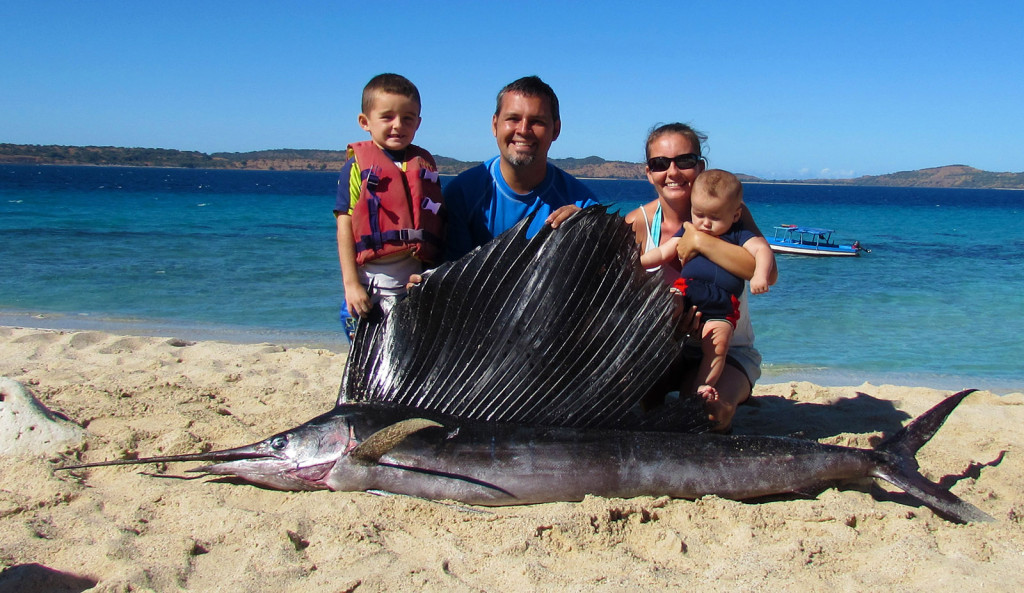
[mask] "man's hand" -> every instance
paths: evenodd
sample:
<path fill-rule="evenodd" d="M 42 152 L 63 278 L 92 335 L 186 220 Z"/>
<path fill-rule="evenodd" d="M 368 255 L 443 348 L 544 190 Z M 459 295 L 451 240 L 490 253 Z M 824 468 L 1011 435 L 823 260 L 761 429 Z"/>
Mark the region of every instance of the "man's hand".
<path fill-rule="evenodd" d="M 411 274 L 406 285 L 406 289 L 407 291 L 411 289 L 415 286 L 423 282 L 423 276 L 419 274 Z"/>
<path fill-rule="evenodd" d="M 547 218 L 545 222 L 551 225 L 552 228 L 558 228 L 559 225 L 575 213 L 581 210 L 580 207 L 571 204 L 559 208 L 550 214 Z"/>

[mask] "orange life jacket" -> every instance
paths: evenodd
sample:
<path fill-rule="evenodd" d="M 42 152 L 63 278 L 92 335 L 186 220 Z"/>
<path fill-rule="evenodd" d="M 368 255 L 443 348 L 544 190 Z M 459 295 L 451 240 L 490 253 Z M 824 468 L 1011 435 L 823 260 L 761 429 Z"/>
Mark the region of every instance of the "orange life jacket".
<path fill-rule="evenodd" d="M 441 254 L 444 228 L 440 182 L 433 158 L 427 151 L 410 144 L 405 150 L 406 168 L 404 172 L 388 155 L 370 140 L 348 145 L 348 157 L 354 156 L 360 169 L 361 185 L 360 196 L 352 212 L 352 223 L 356 249 L 356 260 L 359 265 L 389 255 L 408 250 L 418 259 L 428 264 L 439 263 Z"/>

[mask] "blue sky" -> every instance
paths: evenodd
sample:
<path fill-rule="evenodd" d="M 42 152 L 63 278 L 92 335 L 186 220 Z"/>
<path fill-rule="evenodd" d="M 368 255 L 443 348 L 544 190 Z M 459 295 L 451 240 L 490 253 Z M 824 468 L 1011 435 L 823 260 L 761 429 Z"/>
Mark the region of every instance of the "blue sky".
<path fill-rule="evenodd" d="M 773 179 L 860 176 L 960 163 L 991 171 L 1024 172 L 1024 4 L 1017 0 L 968 3 L 939 0 L 874 3 L 765 2 L 410 2 L 118 1 L 50 1 L 0 0 L 0 143 L 138 146 L 214 152 L 288 148 L 338 149 L 367 136 L 356 124 L 362 85 L 377 72 L 399 72 L 417 84 L 423 96 L 423 122 L 415 141 L 435 154 L 477 161 L 497 154 L 490 126 L 496 92 L 508 81 L 535 73 L 554 87 L 562 104 L 563 133 L 550 150 L 555 158 L 597 155 L 610 160 L 642 161 L 644 136 L 654 123 L 687 121 L 710 136 L 706 152 L 714 166 Z"/>

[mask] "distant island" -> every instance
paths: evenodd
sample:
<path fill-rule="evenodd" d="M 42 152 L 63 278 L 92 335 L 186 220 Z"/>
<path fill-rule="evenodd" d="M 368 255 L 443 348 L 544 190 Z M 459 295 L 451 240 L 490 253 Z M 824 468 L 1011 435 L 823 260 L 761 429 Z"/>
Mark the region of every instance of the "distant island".
<path fill-rule="evenodd" d="M 182 151 L 170 149 L 80 146 L 0 144 L 0 163 L 70 165 L 173 167 L 211 169 L 306 171 L 338 171 L 345 160 L 345 151 L 285 149 L 244 152 L 221 152 L 209 154 L 195 151 Z M 950 165 L 939 167 L 847 179 L 767 180 L 747 175 L 738 176 L 745 182 L 912 187 L 991 189 L 1024 189 L 1024 173 L 989 172 L 962 165 Z M 644 164 L 619 161 L 608 161 L 594 155 L 586 158 L 550 159 L 555 165 L 577 177 L 608 179 L 645 179 Z M 455 175 L 478 164 L 435 155 L 439 173 Z"/>

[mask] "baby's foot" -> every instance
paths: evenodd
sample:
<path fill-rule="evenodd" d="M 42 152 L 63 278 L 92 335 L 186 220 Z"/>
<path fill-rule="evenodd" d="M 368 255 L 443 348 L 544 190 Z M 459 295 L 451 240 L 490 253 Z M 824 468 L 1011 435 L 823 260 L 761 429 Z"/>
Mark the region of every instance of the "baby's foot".
<path fill-rule="evenodd" d="M 710 403 L 718 400 L 718 393 L 716 389 L 712 386 L 708 385 L 701 385 L 697 390 L 698 395 L 699 395 L 703 398 L 705 402 Z"/>

